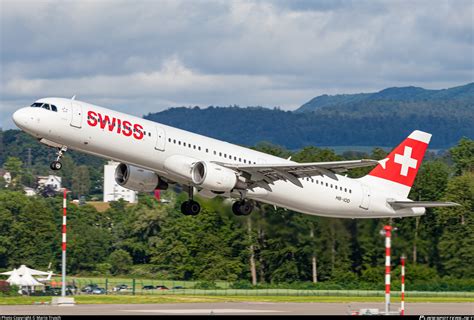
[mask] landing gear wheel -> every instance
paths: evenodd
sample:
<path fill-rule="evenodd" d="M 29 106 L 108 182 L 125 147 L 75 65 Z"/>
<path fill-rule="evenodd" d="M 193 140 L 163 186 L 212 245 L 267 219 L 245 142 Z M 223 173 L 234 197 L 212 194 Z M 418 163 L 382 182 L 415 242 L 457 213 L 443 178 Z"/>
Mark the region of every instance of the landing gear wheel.
<path fill-rule="evenodd" d="M 50 168 L 55 171 L 56 171 L 61 169 L 62 167 L 62 163 L 59 161 L 53 161 L 52 163 L 51 161 Z"/>
<path fill-rule="evenodd" d="M 59 161 L 62 157 L 64 153 L 65 152 L 67 151 L 67 147 L 65 146 L 60 147 L 62 148 L 58 148 L 57 155 L 57 157 L 55 161 L 51 162 L 50 167 L 52 170 L 56 171 L 61 169 L 62 167 L 62 163 Z"/>
<path fill-rule="evenodd" d="M 201 208 L 200 207 L 199 203 L 193 200 L 189 200 L 184 202 L 183 202 L 181 206 L 181 212 L 185 215 L 190 215 L 194 216 L 198 214 L 199 214 Z"/>
<path fill-rule="evenodd" d="M 252 201 L 248 200 L 241 200 L 237 201 L 233 204 L 232 209 L 233 213 L 238 216 L 246 216 L 250 215 L 254 208 L 254 205 Z"/>

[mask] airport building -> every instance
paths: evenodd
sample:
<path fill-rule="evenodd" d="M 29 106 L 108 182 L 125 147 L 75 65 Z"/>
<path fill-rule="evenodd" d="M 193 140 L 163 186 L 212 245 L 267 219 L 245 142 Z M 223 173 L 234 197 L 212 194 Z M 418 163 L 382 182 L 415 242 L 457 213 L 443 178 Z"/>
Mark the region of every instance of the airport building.
<path fill-rule="evenodd" d="M 109 161 L 104 167 L 104 172 L 103 201 L 106 202 L 115 201 L 121 199 L 131 203 L 137 203 L 137 192 L 135 191 L 124 188 L 117 184 L 115 180 L 115 170 L 119 163 L 114 161 Z"/>

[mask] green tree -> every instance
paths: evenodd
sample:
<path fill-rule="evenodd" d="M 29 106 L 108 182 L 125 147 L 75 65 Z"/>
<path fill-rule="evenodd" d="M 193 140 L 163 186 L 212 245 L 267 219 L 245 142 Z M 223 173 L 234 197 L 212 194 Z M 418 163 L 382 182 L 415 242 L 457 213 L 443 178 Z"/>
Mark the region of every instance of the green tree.
<path fill-rule="evenodd" d="M 59 249 L 60 236 L 59 227 L 57 229 L 54 218 L 54 214 L 47 205 L 44 199 L 35 197 L 28 197 L 19 192 L 7 191 L 2 191 L 0 194 L 0 213 L 1 217 L 0 230 L 0 261 L 3 261 L 4 266 L 17 267 L 22 264 L 33 266 L 37 268 L 46 267 L 50 262 L 54 262 L 56 250 Z"/>
<path fill-rule="evenodd" d="M 438 208 L 437 213 L 438 223 L 441 227 L 442 233 L 438 245 L 443 271 L 452 276 L 462 278 L 474 278 L 474 271 L 472 267 L 474 261 L 474 173 L 466 173 L 463 175 L 452 179 L 448 184 L 446 192 L 445 200 L 457 202 L 461 205 L 456 207 Z"/>
<path fill-rule="evenodd" d="M 456 171 L 458 175 L 462 174 L 464 172 L 474 172 L 474 140 L 467 138 L 462 138 L 457 145 L 449 150 L 452 158 L 455 164 Z"/>
<path fill-rule="evenodd" d="M 398 223 L 399 229 L 398 234 L 407 247 L 409 243 L 413 244 L 411 250 L 406 249 L 406 253 L 412 260 L 414 264 L 419 262 L 428 263 L 433 266 L 439 262 L 438 256 L 437 245 L 440 231 L 438 229 L 432 209 L 428 209 L 425 215 L 416 217 L 412 219 L 403 219 Z M 410 192 L 409 198 L 418 201 L 438 201 L 443 198 L 447 186 L 450 170 L 446 163 L 439 160 L 427 161 L 423 162 L 416 177 L 414 184 Z"/>
<path fill-rule="evenodd" d="M 116 275 L 119 274 L 127 274 L 129 271 L 133 263 L 132 258 L 128 252 L 124 250 L 120 249 L 113 251 L 110 255 L 108 260 L 111 266 L 111 270 L 112 274 Z"/>
<path fill-rule="evenodd" d="M 90 190 L 90 181 L 89 170 L 87 166 L 83 165 L 79 166 L 78 166 L 73 174 L 72 179 L 72 191 L 75 195 L 79 196 L 84 195 L 88 195 Z"/>
<path fill-rule="evenodd" d="M 11 183 L 9 187 L 9 189 L 16 190 L 21 190 L 22 186 L 21 187 L 22 169 L 23 163 L 20 158 L 14 157 L 8 157 L 5 163 L 4 164 L 4 169 L 9 172 L 10 172 L 11 176 Z"/>

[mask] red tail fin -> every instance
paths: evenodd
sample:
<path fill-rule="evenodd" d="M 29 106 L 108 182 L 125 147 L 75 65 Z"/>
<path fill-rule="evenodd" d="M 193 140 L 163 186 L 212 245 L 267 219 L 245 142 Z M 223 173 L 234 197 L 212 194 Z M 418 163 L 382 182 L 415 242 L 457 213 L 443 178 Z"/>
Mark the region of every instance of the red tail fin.
<path fill-rule="evenodd" d="M 412 186 L 419 168 L 420 168 L 424 155 L 431 138 L 431 134 L 421 131 L 415 130 L 382 161 L 368 174 L 371 176 L 376 177 L 394 182 L 406 186 L 410 188 Z"/>

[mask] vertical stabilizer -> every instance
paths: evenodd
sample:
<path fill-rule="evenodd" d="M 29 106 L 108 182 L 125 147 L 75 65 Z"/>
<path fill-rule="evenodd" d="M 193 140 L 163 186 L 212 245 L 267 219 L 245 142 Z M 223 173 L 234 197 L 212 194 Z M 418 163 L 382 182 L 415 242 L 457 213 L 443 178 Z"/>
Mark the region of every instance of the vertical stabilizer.
<path fill-rule="evenodd" d="M 361 179 L 365 183 L 386 189 L 391 192 L 399 196 L 406 198 L 409 193 L 422 162 L 425 153 L 431 138 L 431 134 L 421 131 L 415 130 L 383 160 L 379 161 L 379 164 L 366 176 Z"/>

